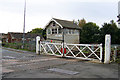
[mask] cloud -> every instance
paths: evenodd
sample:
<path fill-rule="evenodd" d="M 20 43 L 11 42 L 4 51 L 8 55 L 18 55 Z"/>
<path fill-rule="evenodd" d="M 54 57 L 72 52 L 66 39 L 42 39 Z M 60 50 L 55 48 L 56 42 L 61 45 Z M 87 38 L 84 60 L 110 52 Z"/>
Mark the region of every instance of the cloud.
<path fill-rule="evenodd" d="M 27 5 L 26 22 L 26 32 L 31 30 L 34 28 L 38 27 L 42 27 L 43 28 L 52 17 L 58 18 L 61 19 L 71 20 L 75 19 L 75 20 L 84 18 L 88 21 L 92 21 L 100 25 L 107 21 L 109 21 L 112 19 L 116 20 L 117 12 L 117 1 L 119 0 L 27 0 Z M 0 26 L 2 26 L 2 29 L 0 29 L 0 32 L 6 32 L 10 31 L 21 32 L 23 31 L 23 17 L 24 1 L 26 0 L 0 0 L 0 22 L 1 22 Z"/>
<path fill-rule="evenodd" d="M 23 23 L 23 17 L 21 15 L 12 13 L 8 12 L 10 13 L 6 12 L 1 12 L 0 10 L 0 23 L 1 21 L 0 27 L 3 29 L 0 29 L 0 32 L 5 32 L 12 31 L 16 31 L 21 32 L 22 31 Z"/>

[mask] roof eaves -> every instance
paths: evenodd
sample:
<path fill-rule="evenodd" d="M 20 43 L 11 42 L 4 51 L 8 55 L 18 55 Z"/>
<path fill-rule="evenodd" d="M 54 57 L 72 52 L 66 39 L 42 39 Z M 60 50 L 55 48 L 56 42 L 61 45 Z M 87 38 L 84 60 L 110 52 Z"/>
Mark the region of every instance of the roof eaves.
<path fill-rule="evenodd" d="M 56 22 L 62 29 L 64 27 L 59 23 L 57 21 L 57 19 L 56 21 L 53 17 L 52 20 L 52 21 Z"/>
<path fill-rule="evenodd" d="M 65 27 L 64 25 L 64 28 L 75 29 L 80 29 L 78 30 L 82 29 L 80 28 L 69 27 Z"/>
<path fill-rule="evenodd" d="M 51 21 L 53 21 L 57 24 L 62 28 L 64 27 L 53 18 L 45 25 L 44 29 L 48 26 Z"/>

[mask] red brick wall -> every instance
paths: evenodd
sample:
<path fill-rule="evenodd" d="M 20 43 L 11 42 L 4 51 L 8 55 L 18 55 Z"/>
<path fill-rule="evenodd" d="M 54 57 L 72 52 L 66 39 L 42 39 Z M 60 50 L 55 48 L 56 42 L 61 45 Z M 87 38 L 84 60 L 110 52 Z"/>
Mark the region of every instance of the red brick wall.
<path fill-rule="evenodd" d="M 8 32 L 8 43 L 9 43 L 13 42 L 11 40 L 12 38 L 10 34 Z"/>

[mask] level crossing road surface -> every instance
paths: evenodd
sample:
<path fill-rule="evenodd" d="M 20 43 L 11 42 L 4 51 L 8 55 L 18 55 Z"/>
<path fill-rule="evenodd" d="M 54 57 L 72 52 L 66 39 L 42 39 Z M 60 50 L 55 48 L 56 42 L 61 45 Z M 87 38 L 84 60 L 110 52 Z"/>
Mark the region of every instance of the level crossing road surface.
<path fill-rule="evenodd" d="M 118 75 L 119 73 L 119 67 L 117 63 L 105 64 L 92 62 L 90 61 L 85 61 L 77 59 L 62 58 L 54 56 L 44 55 L 46 54 L 37 55 L 33 52 L 24 51 L 18 50 L 7 48 L 2 48 L 2 77 L 5 78 L 118 78 L 120 75 Z"/>

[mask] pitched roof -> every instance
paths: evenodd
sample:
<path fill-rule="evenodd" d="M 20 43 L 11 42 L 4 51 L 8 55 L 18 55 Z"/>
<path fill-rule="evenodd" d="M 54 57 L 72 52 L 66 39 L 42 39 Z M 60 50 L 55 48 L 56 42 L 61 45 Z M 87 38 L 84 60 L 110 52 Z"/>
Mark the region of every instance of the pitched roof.
<path fill-rule="evenodd" d="M 8 32 L 8 34 L 9 34 L 13 37 L 19 39 L 23 37 L 23 33 L 15 32 Z"/>
<path fill-rule="evenodd" d="M 35 37 L 40 36 L 42 38 L 43 38 L 41 34 L 37 33 L 26 33 L 25 36 L 27 38 L 37 38 Z"/>
<path fill-rule="evenodd" d="M 36 36 L 41 36 L 39 37 L 43 38 L 41 34 L 37 33 L 25 33 L 25 38 L 36 38 Z M 8 33 L 12 35 L 11 36 L 18 39 L 23 38 L 23 33 L 14 32 L 10 32 Z"/>
<path fill-rule="evenodd" d="M 6 38 L 7 38 L 7 34 L 3 33 L 0 33 L 0 38 L 3 38 L 1 39 Z"/>
<path fill-rule="evenodd" d="M 77 24 L 72 21 L 64 20 L 53 18 L 53 20 L 54 20 L 58 23 L 64 28 L 70 28 L 77 29 L 81 29 Z"/>

